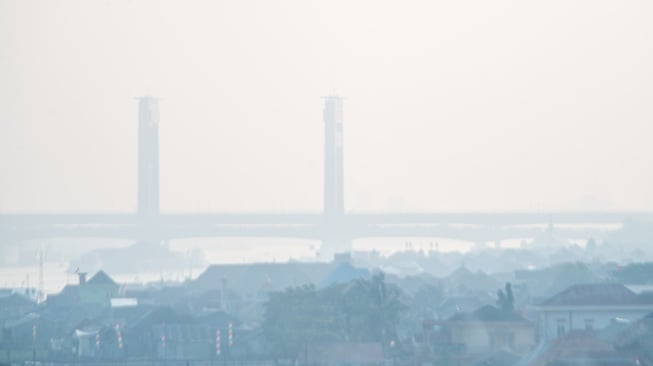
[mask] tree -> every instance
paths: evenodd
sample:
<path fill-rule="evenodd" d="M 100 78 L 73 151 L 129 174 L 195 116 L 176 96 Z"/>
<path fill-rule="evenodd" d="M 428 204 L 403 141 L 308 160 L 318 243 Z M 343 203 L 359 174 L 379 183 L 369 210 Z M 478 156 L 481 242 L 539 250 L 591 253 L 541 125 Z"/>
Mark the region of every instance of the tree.
<path fill-rule="evenodd" d="M 362 279 L 350 284 L 344 293 L 343 303 L 343 310 L 348 326 L 348 334 L 353 340 L 364 341 L 382 341 L 383 347 L 387 346 L 387 340 L 395 336 L 397 324 L 399 323 L 399 315 L 404 306 L 401 302 L 399 290 L 395 287 L 386 285 L 384 273 L 380 272 L 370 279 Z"/>
<path fill-rule="evenodd" d="M 277 356 L 296 358 L 310 342 L 330 340 L 337 338 L 337 321 L 334 321 L 335 315 L 335 309 L 327 302 L 320 301 L 320 294 L 312 285 L 300 286 L 302 287 L 289 288 L 284 291 L 271 293 L 268 301 L 265 306 L 264 320 L 262 325 L 263 331 L 273 347 Z"/>
<path fill-rule="evenodd" d="M 443 293 L 443 289 L 441 285 L 429 284 L 421 286 L 412 298 L 411 305 L 411 312 L 419 317 L 425 316 L 429 317 L 433 316 L 438 304 L 442 301 Z"/>
<path fill-rule="evenodd" d="M 505 311 L 510 312 L 514 312 L 514 298 L 510 282 L 505 283 L 505 292 L 499 288 L 497 291 L 497 307 Z"/>
<path fill-rule="evenodd" d="M 361 279 L 345 284 L 334 285 L 317 291 L 313 285 L 289 288 L 284 291 L 271 293 L 268 301 L 265 305 L 265 312 L 262 327 L 277 356 L 295 358 L 307 349 L 308 344 L 312 342 L 339 341 L 356 341 L 360 342 L 379 341 L 386 348 L 389 340 L 395 337 L 400 312 L 403 307 L 398 288 L 386 285 L 383 273 L 379 273 L 370 279 Z"/>

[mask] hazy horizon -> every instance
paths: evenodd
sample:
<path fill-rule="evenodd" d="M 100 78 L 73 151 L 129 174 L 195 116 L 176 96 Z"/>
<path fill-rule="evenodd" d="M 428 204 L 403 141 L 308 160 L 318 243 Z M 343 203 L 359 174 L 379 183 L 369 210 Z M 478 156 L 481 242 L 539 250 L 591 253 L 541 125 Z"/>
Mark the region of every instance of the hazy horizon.
<path fill-rule="evenodd" d="M 266 1 L 213 2 L 131 1 L 0 1 L 0 80 L 0 212 L 128 212 L 136 209 L 137 96 L 152 95 L 160 98 L 161 210 L 169 212 L 206 211 L 319 211 L 322 206 L 323 128 L 321 95 L 338 94 L 344 98 L 345 205 L 347 211 L 482 211 L 653 210 L 653 144 L 649 143 L 653 130 L 653 68 L 653 2 L 553 1 L 538 4 L 515 1 L 422 2 Z"/>

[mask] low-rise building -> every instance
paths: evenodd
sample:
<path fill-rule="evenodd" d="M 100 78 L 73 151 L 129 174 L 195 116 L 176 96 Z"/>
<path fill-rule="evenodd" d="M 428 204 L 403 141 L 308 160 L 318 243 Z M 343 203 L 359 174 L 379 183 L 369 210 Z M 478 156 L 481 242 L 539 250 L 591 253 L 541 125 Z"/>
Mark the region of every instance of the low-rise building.
<path fill-rule="evenodd" d="M 521 315 L 514 311 L 500 309 L 490 305 L 486 305 L 472 312 L 455 314 L 445 323 L 449 334 L 449 340 L 451 344 L 460 344 L 464 345 L 465 352 L 471 354 L 485 354 L 502 349 L 506 349 L 519 354 L 527 353 L 535 344 L 535 326 Z"/>
<path fill-rule="evenodd" d="M 601 329 L 610 324 L 613 319 L 619 318 L 633 321 L 641 318 L 653 311 L 653 301 L 648 297 L 637 295 L 622 284 L 586 284 L 572 286 L 535 306 L 531 309 L 539 313 L 540 335 L 541 339 L 546 341 L 554 339 L 574 330 L 584 330 L 591 331 Z"/>
<path fill-rule="evenodd" d="M 111 298 L 118 296 L 119 288 L 120 286 L 109 277 L 104 271 L 100 270 L 87 282 L 83 283 L 80 283 L 79 290 L 79 299 L 82 304 L 95 304 L 103 306 L 110 306 Z"/>

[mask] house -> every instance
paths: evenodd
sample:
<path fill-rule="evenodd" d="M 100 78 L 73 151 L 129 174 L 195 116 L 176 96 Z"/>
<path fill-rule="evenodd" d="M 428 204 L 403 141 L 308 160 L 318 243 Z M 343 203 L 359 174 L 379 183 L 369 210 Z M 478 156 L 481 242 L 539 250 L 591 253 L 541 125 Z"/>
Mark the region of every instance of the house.
<path fill-rule="evenodd" d="M 86 273 L 79 273 L 79 285 L 66 285 L 59 294 L 49 295 L 46 301 L 49 306 L 68 307 L 83 305 L 93 305 L 110 306 L 110 300 L 118 295 L 120 286 L 109 277 L 104 271 L 100 270 L 88 281 L 86 279 Z"/>
<path fill-rule="evenodd" d="M 29 360 L 49 358 L 53 355 L 50 351 L 52 338 L 56 334 L 52 323 L 42 317 L 37 313 L 31 312 L 19 318 L 5 321 L 0 332 L 0 354 L 3 356 L 1 361 L 7 361 L 7 364 L 14 365 L 22 364 Z"/>
<path fill-rule="evenodd" d="M 94 339 L 97 335 L 98 348 L 95 357 L 103 359 L 145 358 L 156 359 L 184 359 L 188 360 L 207 359 L 215 355 L 216 330 L 221 329 L 226 348 L 229 325 L 231 322 L 238 337 L 240 335 L 236 328 L 239 324 L 238 320 L 225 313 L 221 312 L 211 313 L 198 318 L 192 315 L 180 313 L 169 307 L 146 305 L 130 307 L 113 308 L 103 320 L 104 326 L 100 330 L 96 327 L 81 327 L 79 334 L 87 337 L 82 340 L 88 344 L 93 344 Z"/>
<path fill-rule="evenodd" d="M 189 284 L 189 290 L 198 293 L 214 290 L 234 290 L 246 300 L 254 301 L 264 299 L 267 293 L 275 291 L 280 291 L 290 287 L 319 283 L 334 267 L 334 263 L 314 263 L 289 262 L 285 263 L 264 263 L 211 265 L 196 279 Z"/>
<path fill-rule="evenodd" d="M 55 294 L 51 294 L 47 296 L 46 303 L 49 306 L 60 307 L 65 308 L 79 305 L 80 301 L 79 294 L 79 285 L 66 285 L 59 293 Z"/>
<path fill-rule="evenodd" d="M 79 299 L 81 304 L 95 304 L 110 307 L 110 300 L 118 295 L 119 289 L 120 286 L 109 277 L 104 271 L 99 270 L 92 278 L 86 282 L 82 280 L 79 287 Z"/>
<path fill-rule="evenodd" d="M 0 318 L 0 326 L 2 326 L 5 321 L 18 318 L 35 310 L 36 308 L 36 302 L 29 298 L 17 293 L 11 293 L 9 296 L 0 297 Z"/>
<path fill-rule="evenodd" d="M 38 289 L 33 287 L 22 287 L 18 288 L 4 287 L 0 289 L 0 299 L 16 294 L 22 296 L 27 299 L 31 300 L 33 302 L 38 302 Z"/>
<path fill-rule="evenodd" d="M 19 318 L 6 321 L 3 326 L 2 331 L 1 343 L 6 346 L 15 347 L 32 348 L 30 347 L 48 348 L 50 338 L 52 337 L 54 328 L 52 322 L 36 313 L 29 313 Z"/>
<path fill-rule="evenodd" d="M 535 344 L 535 329 L 534 325 L 517 312 L 500 309 L 490 305 L 486 305 L 472 312 L 459 313 L 448 319 L 445 323 L 450 343 L 463 345 L 467 354 L 487 354 L 502 349 L 506 349 L 519 354 L 523 354 L 530 350 Z"/>
<path fill-rule="evenodd" d="M 549 340 L 559 337 L 572 330 L 586 330 L 590 331 L 601 329 L 610 324 L 613 319 L 618 318 L 634 321 L 653 311 L 653 301 L 648 297 L 637 295 L 622 284 L 585 284 L 583 285 L 574 285 L 548 299 L 532 308 L 535 312 L 539 313 L 540 335 L 543 340 Z"/>

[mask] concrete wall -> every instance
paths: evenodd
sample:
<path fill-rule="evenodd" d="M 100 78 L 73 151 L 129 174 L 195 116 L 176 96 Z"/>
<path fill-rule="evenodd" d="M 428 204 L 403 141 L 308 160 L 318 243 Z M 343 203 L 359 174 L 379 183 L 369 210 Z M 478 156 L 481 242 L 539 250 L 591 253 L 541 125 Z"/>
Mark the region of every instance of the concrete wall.
<path fill-rule="evenodd" d="M 645 316 L 653 310 L 653 309 L 602 309 L 598 308 L 576 309 L 571 308 L 567 310 L 562 310 L 542 311 L 540 317 L 541 336 L 546 340 L 554 339 L 558 337 L 558 325 L 564 326 L 564 332 L 567 333 L 572 330 L 585 330 L 588 322 L 585 320 L 589 320 L 594 330 L 599 330 L 604 328 L 610 324 L 614 318 L 620 318 L 626 319 L 632 322 Z"/>

